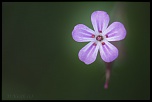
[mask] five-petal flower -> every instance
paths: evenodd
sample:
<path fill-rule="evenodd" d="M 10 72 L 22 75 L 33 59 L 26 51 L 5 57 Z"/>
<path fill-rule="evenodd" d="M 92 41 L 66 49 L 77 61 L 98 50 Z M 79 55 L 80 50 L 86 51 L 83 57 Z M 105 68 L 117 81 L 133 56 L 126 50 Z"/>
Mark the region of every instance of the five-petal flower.
<path fill-rule="evenodd" d="M 108 28 L 108 24 L 110 19 L 108 14 L 104 11 L 96 11 L 92 13 L 91 18 L 92 26 L 93 24 L 94 31 L 83 24 L 79 24 L 75 26 L 72 32 L 72 36 L 75 41 L 80 42 L 90 42 L 80 50 L 78 54 L 80 60 L 84 62 L 85 64 L 89 64 L 93 63 L 96 59 L 98 51 L 99 50 L 100 50 L 100 54 L 102 59 L 106 62 L 111 62 L 117 58 L 118 56 L 118 49 L 108 41 L 118 41 L 124 39 L 126 35 L 126 30 L 123 24 L 119 22 L 113 22 Z"/>

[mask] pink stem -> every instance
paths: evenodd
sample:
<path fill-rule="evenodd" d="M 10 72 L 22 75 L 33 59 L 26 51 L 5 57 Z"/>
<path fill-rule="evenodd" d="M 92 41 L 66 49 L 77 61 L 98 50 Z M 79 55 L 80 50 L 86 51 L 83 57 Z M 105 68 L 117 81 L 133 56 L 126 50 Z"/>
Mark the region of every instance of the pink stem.
<path fill-rule="evenodd" d="M 113 63 L 106 63 L 106 81 L 104 87 L 106 90 L 108 88 L 109 82 L 111 71 L 111 64 Z"/>

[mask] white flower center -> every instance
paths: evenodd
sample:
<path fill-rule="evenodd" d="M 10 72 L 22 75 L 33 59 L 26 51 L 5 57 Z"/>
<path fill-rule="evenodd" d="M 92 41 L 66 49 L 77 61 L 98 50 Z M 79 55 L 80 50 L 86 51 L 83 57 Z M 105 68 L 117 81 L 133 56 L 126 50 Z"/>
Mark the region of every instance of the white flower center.
<path fill-rule="evenodd" d="M 103 31 L 99 31 L 99 33 L 94 35 L 95 34 L 92 34 L 92 38 L 95 38 L 95 42 L 94 45 L 97 45 L 97 43 L 102 43 L 100 44 L 105 45 L 105 41 L 107 37 L 108 39 L 108 35 L 104 35 L 103 37 L 102 32 Z"/>

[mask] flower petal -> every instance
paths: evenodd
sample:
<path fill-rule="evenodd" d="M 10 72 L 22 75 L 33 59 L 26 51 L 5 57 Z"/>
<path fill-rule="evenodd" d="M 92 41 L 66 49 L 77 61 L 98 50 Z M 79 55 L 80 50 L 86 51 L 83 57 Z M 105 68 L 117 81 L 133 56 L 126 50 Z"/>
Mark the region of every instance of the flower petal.
<path fill-rule="evenodd" d="M 118 57 L 118 49 L 113 45 L 107 41 L 105 41 L 103 46 L 101 43 L 100 48 L 100 55 L 102 59 L 106 62 L 112 62 L 114 60 Z"/>
<path fill-rule="evenodd" d="M 107 35 L 108 36 L 107 40 L 110 41 L 118 41 L 124 39 L 126 35 L 126 30 L 123 24 L 119 22 L 113 22 L 105 31 L 104 33 L 103 31 L 103 35 Z"/>
<path fill-rule="evenodd" d="M 106 12 L 102 11 L 96 11 L 92 13 L 91 18 L 92 24 L 95 31 L 97 33 L 101 31 L 103 32 L 107 27 L 110 19 L 108 14 Z"/>
<path fill-rule="evenodd" d="M 93 34 L 95 34 L 95 32 L 83 24 L 79 24 L 75 26 L 72 32 L 72 36 L 75 41 L 80 42 L 84 42 L 93 41 L 94 39 L 92 37 Z"/>
<path fill-rule="evenodd" d="M 94 62 L 96 59 L 99 47 L 98 43 L 96 46 L 94 43 L 95 42 L 91 42 L 89 43 L 80 50 L 78 54 L 80 60 L 86 64 L 90 64 Z"/>

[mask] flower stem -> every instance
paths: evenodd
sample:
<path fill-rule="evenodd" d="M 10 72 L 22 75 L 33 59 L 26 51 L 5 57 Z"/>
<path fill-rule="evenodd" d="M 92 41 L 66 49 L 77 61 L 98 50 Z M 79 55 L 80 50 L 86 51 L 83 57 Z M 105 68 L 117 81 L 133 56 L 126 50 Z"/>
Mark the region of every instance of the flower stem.
<path fill-rule="evenodd" d="M 106 89 L 108 89 L 109 81 L 110 80 L 111 68 L 112 62 L 108 63 L 106 63 L 106 81 L 104 87 Z"/>

